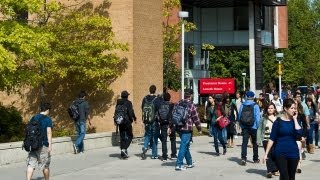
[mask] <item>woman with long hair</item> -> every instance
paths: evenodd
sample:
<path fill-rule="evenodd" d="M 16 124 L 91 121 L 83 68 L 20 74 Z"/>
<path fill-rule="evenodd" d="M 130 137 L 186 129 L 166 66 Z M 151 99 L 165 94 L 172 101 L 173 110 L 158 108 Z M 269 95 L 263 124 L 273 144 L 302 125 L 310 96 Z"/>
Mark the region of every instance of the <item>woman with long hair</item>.
<path fill-rule="evenodd" d="M 310 120 L 310 129 L 308 129 L 308 134 L 306 143 L 307 147 L 307 151 L 311 154 L 314 154 L 315 148 L 313 142 L 313 134 L 315 131 L 315 137 L 317 142 L 317 138 L 319 135 L 316 126 L 317 125 L 315 120 L 317 116 L 318 115 L 316 106 L 312 98 L 308 97 L 306 101 L 310 114 L 309 118 Z"/>
<path fill-rule="evenodd" d="M 223 155 L 225 155 L 227 151 L 226 146 L 226 130 L 225 128 L 221 129 L 220 128 L 218 125 L 218 124 L 217 120 L 225 115 L 224 108 L 222 104 L 222 99 L 218 98 L 214 98 L 216 97 L 213 95 L 209 95 L 208 104 L 207 109 L 206 107 L 207 112 L 206 112 L 208 121 L 209 120 L 210 122 L 211 120 L 210 131 L 214 139 L 214 146 L 216 153 L 217 157 L 218 156 L 220 155 L 219 148 L 218 139 L 219 141 L 223 147 Z"/>
<path fill-rule="evenodd" d="M 276 120 L 273 124 L 272 129 L 265 153 L 263 157 L 263 163 L 268 159 L 268 155 L 271 150 L 272 146 L 274 146 L 273 155 L 275 161 L 280 173 L 280 180 L 294 180 L 295 178 L 296 171 L 300 158 L 298 145 L 297 145 L 296 141 L 298 137 L 301 137 L 302 133 L 302 129 L 298 122 L 297 118 L 297 114 L 296 103 L 291 99 L 285 99 L 283 105 L 284 112 L 281 117 Z"/>
<path fill-rule="evenodd" d="M 234 146 L 234 136 L 237 135 L 236 126 L 236 122 L 238 115 L 237 107 L 236 107 L 235 103 L 231 102 L 231 100 L 229 96 L 228 95 L 225 99 L 224 105 L 225 109 L 224 107 L 226 113 L 226 117 L 230 120 L 230 124 L 226 127 L 227 135 L 227 147 L 229 148 L 233 148 Z"/>
<path fill-rule="evenodd" d="M 257 133 L 257 138 L 259 142 L 262 142 L 265 152 L 267 147 L 267 146 L 270 136 L 272 129 L 272 127 L 277 118 L 278 113 L 276 109 L 276 107 L 274 103 L 270 102 L 263 108 L 265 108 L 263 111 L 264 113 L 261 120 L 260 119 L 259 127 Z M 266 178 L 272 178 L 272 175 L 274 175 L 278 176 L 279 174 L 278 169 L 275 163 L 272 158 L 272 151 L 270 151 L 267 156 L 268 158 L 266 161 L 267 172 L 266 176 L 268 177 Z"/>

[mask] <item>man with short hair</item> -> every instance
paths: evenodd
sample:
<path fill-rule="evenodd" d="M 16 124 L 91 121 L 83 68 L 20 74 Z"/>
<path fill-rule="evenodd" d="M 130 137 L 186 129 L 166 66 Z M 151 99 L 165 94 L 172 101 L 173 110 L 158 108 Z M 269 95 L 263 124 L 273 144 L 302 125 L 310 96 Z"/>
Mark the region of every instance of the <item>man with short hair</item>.
<path fill-rule="evenodd" d="M 31 119 L 37 121 L 41 124 L 40 125 L 41 133 L 43 138 L 42 142 L 42 146 L 39 150 L 35 151 L 30 151 L 28 155 L 27 162 L 27 167 L 26 178 L 27 180 L 31 180 L 31 178 L 36 167 L 40 167 L 40 168 L 43 172 L 44 178 L 45 180 L 49 180 L 50 171 L 49 168 L 51 160 L 52 142 L 52 121 L 50 117 L 48 115 L 52 106 L 48 103 L 42 103 L 40 107 L 40 113 L 36 115 Z"/>
<path fill-rule="evenodd" d="M 273 99 L 271 101 L 276 107 L 277 112 L 280 114 L 282 113 L 283 109 L 283 102 L 281 98 L 280 98 L 278 93 L 276 92 L 274 92 L 273 95 Z"/>
<path fill-rule="evenodd" d="M 174 105 L 174 104 L 170 102 L 171 96 L 169 93 L 165 92 L 162 96 L 163 100 L 160 104 L 159 107 L 157 114 L 160 125 L 161 134 L 160 135 L 161 140 L 162 144 L 162 161 L 167 161 L 168 156 L 167 149 L 167 138 L 168 134 L 167 133 L 169 126 L 169 124 L 172 124 L 172 113 Z M 176 136 L 175 132 L 171 132 L 170 136 L 171 148 L 171 159 L 175 159 L 176 157 Z"/>
<path fill-rule="evenodd" d="M 78 137 L 73 145 L 75 154 L 84 152 L 84 145 L 83 141 L 85 137 L 86 131 L 86 121 L 88 120 L 90 127 L 91 125 L 91 118 L 89 112 L 89 105 L 87 101 L 86 100 L 86 95 L 87 95 L 85 91 L 81 91 L 79 94 L 78 99 L 75 100 L 75 103 L 78 104 L 79 110 L 79 117 L 77 121 L 76 122 L 76 129 Z"/>
<path fill-rule="evenodd" d="M 260 162 L 258 154 L 257 135 L 257 129 L 259 125 L 260 117 L 260 110 L 258 105 L 254 102 L 254 98 L 255 94 L 251 91 L 246 91 L 247 100 L 241 104 L 239 111 L 239 123 L 242 129 L 243 138 L 242 141 L 241 158 L 241 162 L 240 164 L 244 166 L 246 165 L 247 157 L 247 148 L 249 137 L 251 137 L 251 139 L 253 146 L 253 159 L 254 163 L 258 163 Z"/>
<path fill-rule="evenodd" d="M 186 168 L 193 168 L 194 166 L 194 162 L 192 161 L 192 157 L 190 151 L 190 142 L 192 137 L 193 125 L 194 123 L 197 128 L 199 133 L 202 134 L 201 128 L 201 124 L 195 104 L 192 101 L 193 94 L 193 90 L 191 89 L 185 89 L 184 99 L 179 101 L 178 104 L 181 103 L 187 103 L 188 107 L 188 114 L 185 125 L 181 127 L 172 127 L 176 129 L 179 134 L 181 141 L 177 159 L 176 164 L 176 168 L 174 169 L 178 171 L 185 170 L 186 170 Z M 186 159 L 187 166 L 185 167 L 183 165 L 183 161 L 185 157 Z M 171 129 L 169 129 L 169 134 L 171 133 Z"/>
<path fill-rule="evenodd" d="M 155 114 L 158 110 L 161 99 L 157 97 L 156 92 L 156 86 L 152 84 L 149 88 L 149 92 L 150 94 L 144 97 L 141 105 L 143 117 L 142 118 L 145 127 L 144 142 L 142 150 L 142 160 L 146 160 L 146 152 L 147 152 L 150 141 L 152 141 L 152 154 L 151 159 L 158 159 L 158 153 L 157 148 L 159 133 L 160 133 L 159 124 L 156 118 Z"/>
<path fill-rule="evenodd" d="M 128 100 L 128 96 L 130 95 L 126 90 L 121 92 L 121 99 L 117 99 L 116 110 L 118 106 L 123 106 L 125 110 L 125 117 L 124 122 L 119 125 L 120 137 L 120 143 L 121 157 L 122 159 L 126 159 L 130 156 L 128 156 L 128 152 L 127 150 L 131 143 L 133 138 L 132 126 L 132 122 L 135 121 L 136 124 L 136 117 L 133 108 L 132 102 Z"/>

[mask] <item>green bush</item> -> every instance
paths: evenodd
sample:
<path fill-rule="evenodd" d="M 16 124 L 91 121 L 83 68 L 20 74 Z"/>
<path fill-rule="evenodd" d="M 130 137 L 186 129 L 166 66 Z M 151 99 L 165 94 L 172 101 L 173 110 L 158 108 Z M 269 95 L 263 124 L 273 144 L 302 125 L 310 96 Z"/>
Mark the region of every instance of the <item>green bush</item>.
<path fill-rule="evenodd" d="M 10 142 L 19 141 L 23 140 L 24 136 L 24 133 L 25 125 L 23 121 L 22 117 L 19 111 L 14 107 L 13 106 L 7 107 L 0 105 L 0 143 Z"/>
<path fill-rule="evenodd" d="M 204 119 L 205 111 L 205 106 L 203 105 L 199 105 L 197 108 L 199 118 L 202 123 L 206 123 L 206 120 Z"/>

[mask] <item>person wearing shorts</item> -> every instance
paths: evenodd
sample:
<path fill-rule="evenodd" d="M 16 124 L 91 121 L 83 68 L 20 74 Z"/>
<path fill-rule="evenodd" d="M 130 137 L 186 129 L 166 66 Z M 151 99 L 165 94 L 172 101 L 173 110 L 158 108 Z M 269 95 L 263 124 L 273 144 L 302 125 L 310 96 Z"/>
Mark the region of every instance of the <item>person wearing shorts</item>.
<path fill-rule="evenodd" d="M 30 151 L 27 158 L 27 167 L 26 178 L 27 180 L 31 180 L 31 178 L 35 169 L 38 168 L 43 171 L 44 178 L 45 180 L 49 180 L 49 176 L 50 172 L 49 168 L 51 160 L 52 140 L 52 121 L 50 117 L 48 115 L 51 108 L 51 105 L 48 103 L 43 103 L 40 107 L 40 113 L 35 115 L 33 118 L 37 121 L 40 122 L 40 127 L 43 138 L 43 147 L 38 150 L 34 151 Z"/>

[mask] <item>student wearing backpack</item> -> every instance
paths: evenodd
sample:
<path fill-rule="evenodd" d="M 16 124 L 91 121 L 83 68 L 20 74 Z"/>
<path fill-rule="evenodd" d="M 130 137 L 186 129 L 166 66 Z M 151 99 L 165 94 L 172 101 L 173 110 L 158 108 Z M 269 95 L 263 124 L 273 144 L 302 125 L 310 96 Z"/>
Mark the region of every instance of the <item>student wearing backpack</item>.
<path fill-rule="evenodd" d="M 86 92 L 85 91 L 81 91 L 79 94 L 79 98 L 75 100 L 75 104 L 76 102 L 78 104 L 79 112 L 79 117 L 76 121 L 75 123 L 76 125 L 76 129 L 78 137 L 73 145 L 74 150 L 75 154 L 84 152 L 84 146 L 83 142 L 86 132 L 86 121 L 88 120 L 90 127 L 91 125 L 91 118 L 89 112 L 89 105 L 87 101 L 85 100 L 86 96 Z"/>
<path fill-rule="evenodd" d="M 174 169 L 178 171 L 182 170 L 186 170 L 186 168 L 192 168 L 195 166 L 194 165 L 190 151 L 190 142 L 192 134 L 193 126 L 193 124 L 195 124 L 200 134 L 202 133 L 201 128 L 201 124 L 195 104 L 192 101 L 193 92 L 190 88 L 185 90 L 185 95 L 184 99 L 179 101 L 175 106 L 173 112 L 173 118 L 172 124 L 173 122 L 172 128 L 175 128 L 179 134 L 181 141 L 178 155 L 176 163 L 176 168 Z M 179 116 L 177 112 L 178 112 L 179 107 L 183 107 L 186 106 L 186 116 Z M 187 167 L 183 167 L 183 159 L 186 158 Z M 169 131 L 169 135 L 172 132 L 170 127 Z M 184 117 L 181 120 L 180 117 Z M 179 121 L 177 120 L 180 119 Z"/>
<path fill-rule="evenodd" d="M 167 151 L 167 138 L 168 134 L 167 133 L 169 126 L 169 124 L 172 120 L 172 113 L 174 105 L 174 104 L 170 102 L 171 95 L 168 93 L 163 93 L 162 97 L 164 101 L 161 102 L 158 109 L 157 114 L 160 125 L 160 134 L 162 145 L 162 161 L 167 161 L 168 156 Z M 171 147 L 171 158 L 175 158 L 176 156 L 176 142 L 175 133 L 172 132 L 170 135 Z"/>
<path fill-rule="evenodd" d="M 246 91 L 247 100 L 241 104 L 239 111 L 239 123 L 242 129 L 243 139 L 242 138 L 241 158 L 241 162 L 240 164 L 244 166 L 246 165 L 247 157 L 247 147 L 249 138 L 250 136 L 252 141 L 253 147 L 253 159 L 254 163 L 258 163 L 260 162 L 258 154 L 257 135 L 257 130 L 259 125 L 260 117 L 260 109 L 258 105 L 254 102 L 254 98 L 255 94 L 251 91 Z"/>
<path fill-rule="evenodd" d="M 115 120 L 115 126 L 119 126 L 120 136 L 120 147 L 121 153 L 120 151 L 121 157 L 122 159 L 126 159 L 129 157 L 127 149 L 128 149 L 132 141 L 133 137 L 132 127 L 132 123 L 134 120 L 136 124 L 136 117 L 133 109 L 132 102 L 128 100 L 128 96 L 131 95 L 126 91 L 122 91 L 121 94 L 121 99 L 118 99 L 117 101 L 115 113 L 114 117 L 122 118 L 121 122 Z"/>
<path fill-rule="evenodd" d="M 152 159 L 158 159 L 157 145 L 160 131 L 159 127 L 159 123 L 156 118 L 156 112 L 158 111 L 160 102 L 161 102 L 161 99 L 157 97 L 156 92 L 156 86 L 152 84 L 149 88 L 149 90 L 150 94 L 144 97 L 142 103 L 141 107 L 142 109 L 142 120 L 144 124 L 145 128 L 144 140 L 144 144 L 142 150 L 142 160 L 146 160 L 146 153 L 148 149 L 148 145 L 152 139 Z"/>
<path fill-rule="evenodd" d="M 49 168 L 51 160 L 52 142 L 52 121 L 50 117 L 48 115 L 51 108 L 51 105 L 48 103 L 43 103 L 40 107 L 40 113 L 34 116 L 30 121 L 37 121 L 39 124 L 41 135 L 40 137 L 42 142 L 40 148 L 37 150 L 32 150 L 28 153 L 26 178 L 27 180 L 31 180 L 31 178 L 36 167 L 39 167 L 43 172 L 44 178 L 45 180 L 49 180 L 50 171 Z"/>

